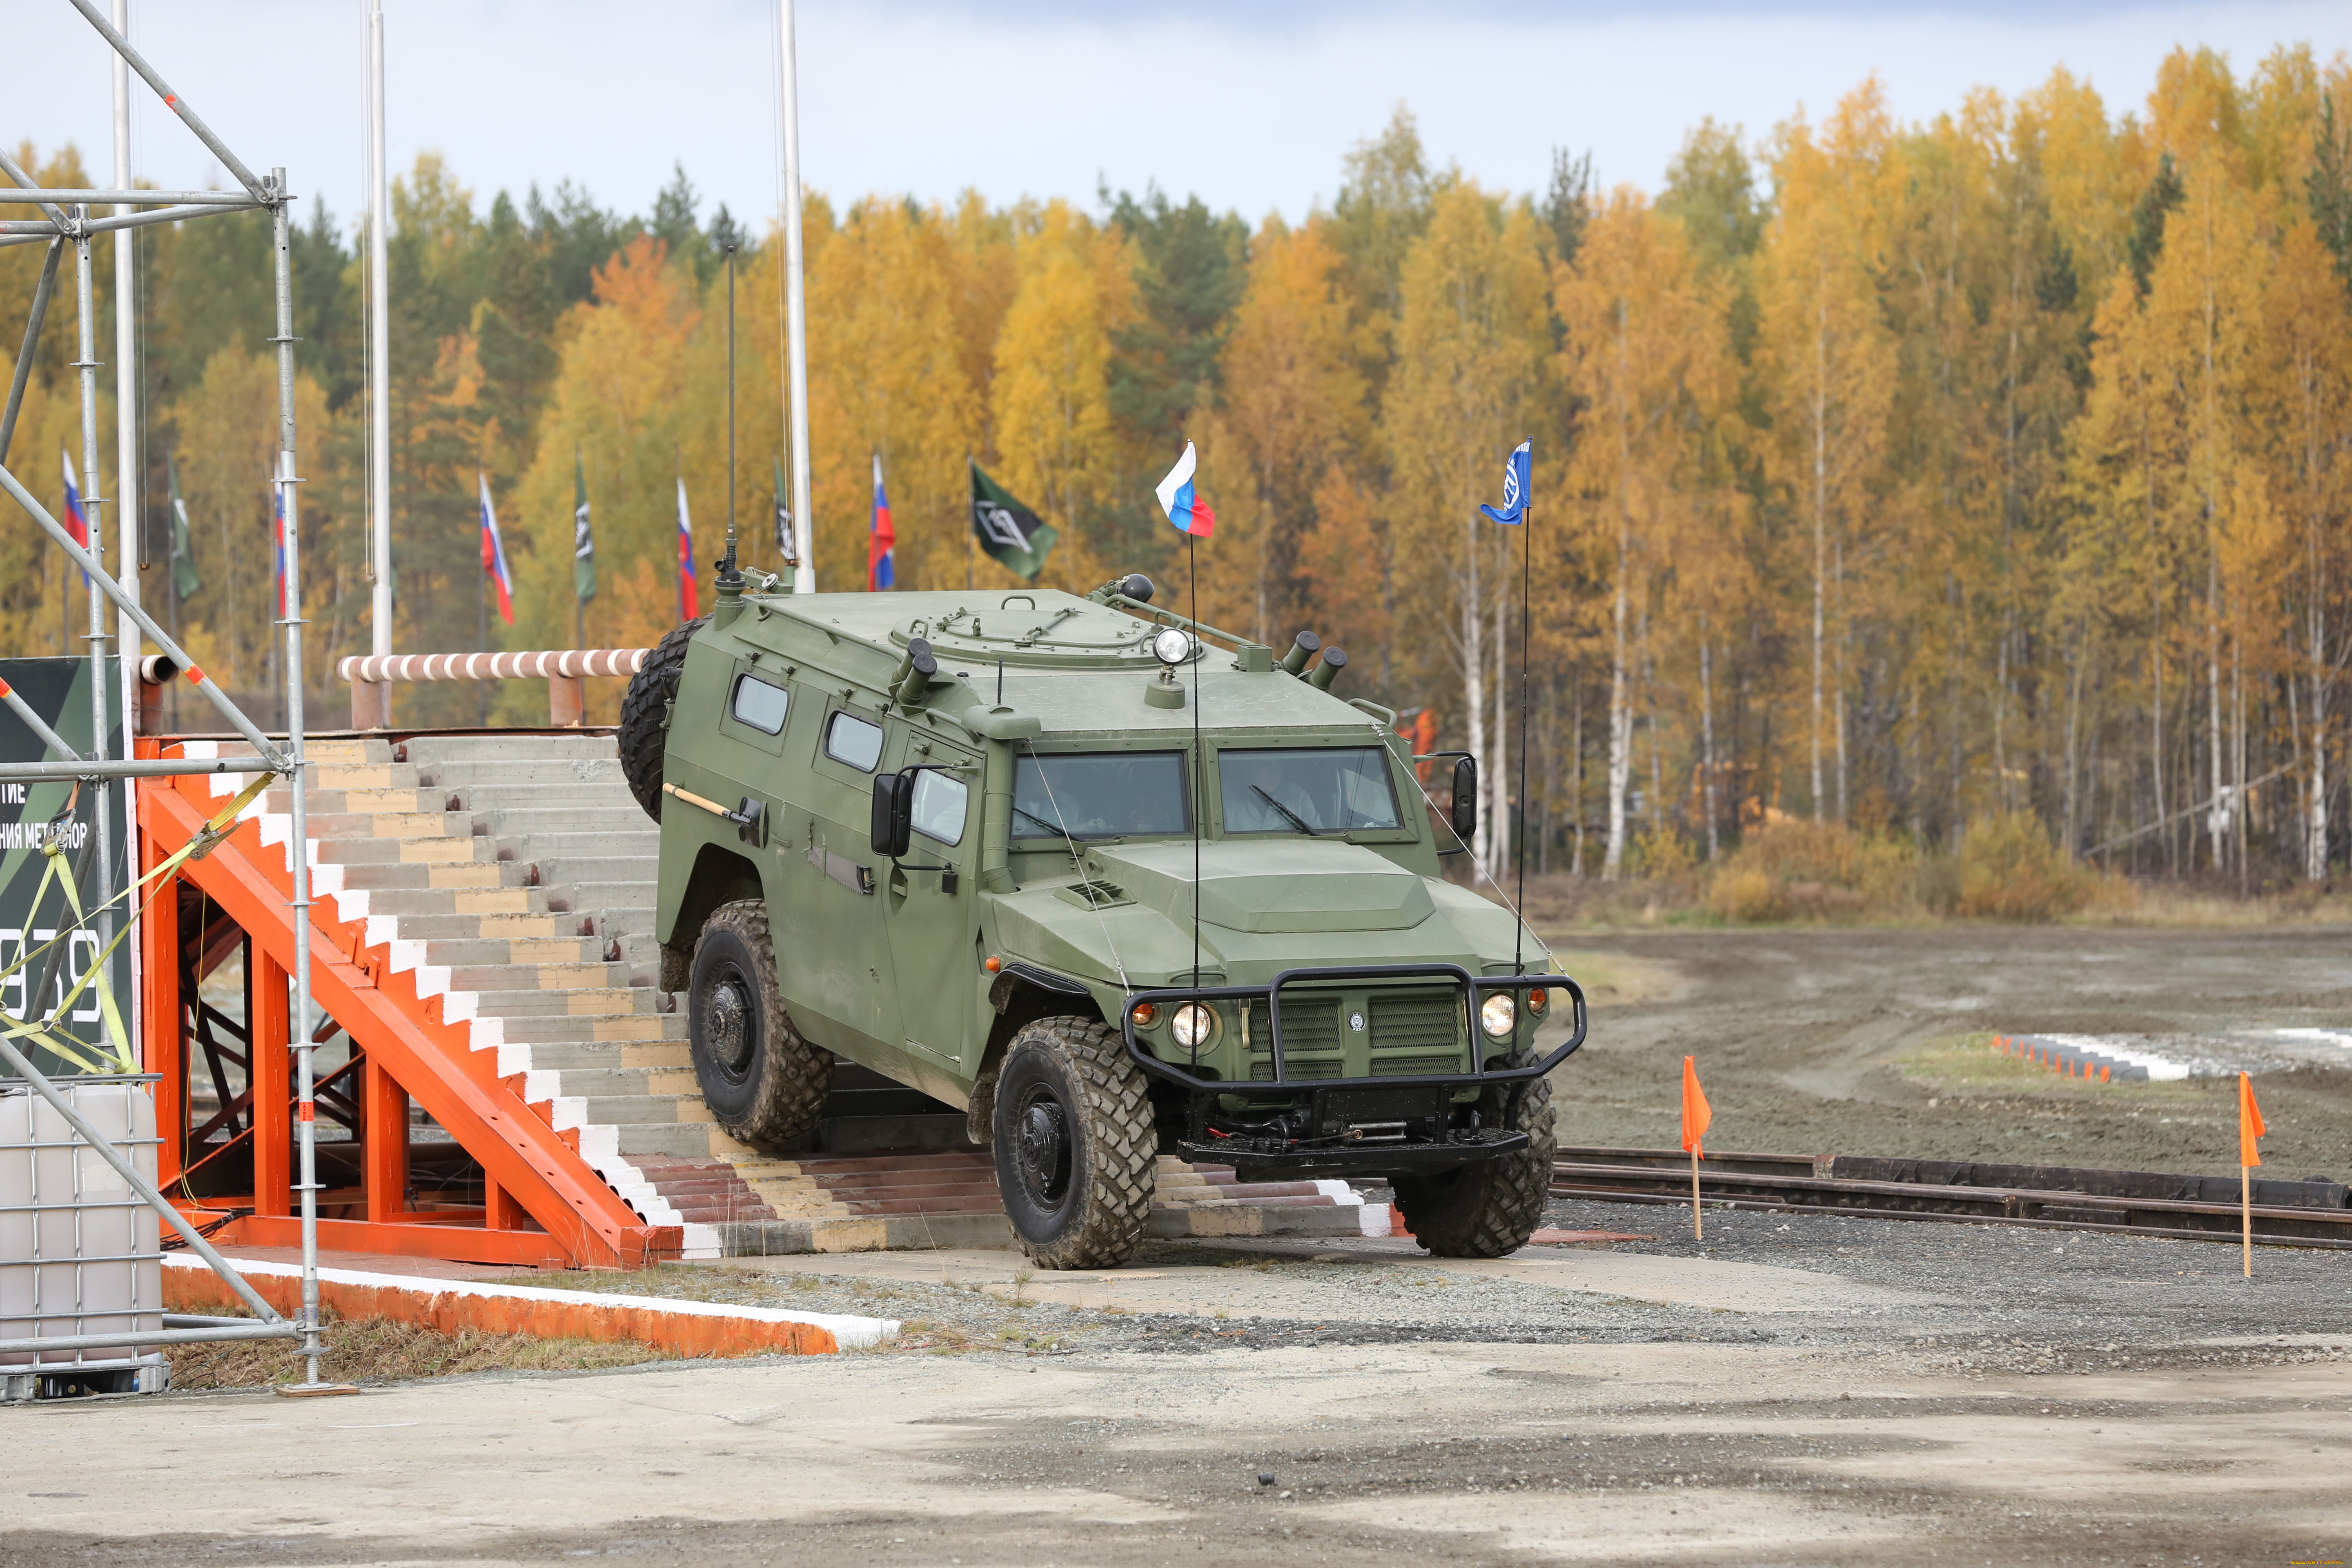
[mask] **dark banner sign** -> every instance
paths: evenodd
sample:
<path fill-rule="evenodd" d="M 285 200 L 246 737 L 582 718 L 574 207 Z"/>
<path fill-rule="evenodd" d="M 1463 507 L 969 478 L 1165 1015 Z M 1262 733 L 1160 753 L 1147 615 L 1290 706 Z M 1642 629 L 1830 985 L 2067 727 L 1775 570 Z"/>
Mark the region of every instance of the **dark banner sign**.
<path fill-rule="evenodd" d="M 96 858 L 98 789 L 64 782 L 0 781 L 0 1009 L 11 1022 L 50 1017 L 94 963 L 101 946 L 95 929 L 78 930 L 62 882 L 79 868 L 82 909 L 93 910 L 100 880 Z M 89 755 L 93 721 L 89 660 L 63 658 L 0 659 L 0 677 L 70 745 Z M 28 1052 L 43 1072 L 77 1073 L 107 1054 L 95 979 L 52 1027 L 88 1045 L 77 1063 L 38 1047 Z M 104 884 L 119 895 L 130 865 L 124 804 L 129 784 L 114 780 L 106 785 L 112 862 Z M 56 759 L 11 708 L 0 703 L 0 762 L 36 763 Z M 118 944 L 107 972 L 117 1005 L 127 1023 L 131 1009 L 130 942 Z M 107 755 L 121 757 L 122 738 L 118 702 L 110 700 Z M 43 886 L 50 858 L 43 847 L 54 837 L 64 855 L 58 875 Z M 62 932 L 69 933 L 61 952 L 37 952 Z M 106 666 L 109 698 L 118 690 L 116 665 Z M 112 928 L 122 931 L 127 911 L 118 905 Z"/>

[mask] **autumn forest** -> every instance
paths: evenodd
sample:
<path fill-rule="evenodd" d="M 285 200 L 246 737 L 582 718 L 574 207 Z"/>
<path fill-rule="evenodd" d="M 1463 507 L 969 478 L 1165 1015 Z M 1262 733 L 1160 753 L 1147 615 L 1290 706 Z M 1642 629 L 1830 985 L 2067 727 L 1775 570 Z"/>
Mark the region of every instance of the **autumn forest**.
<path fill-rule="evenodd" d="M 1353 146 L 1327 207 L 1259 224 L 1157 189 L 989 204 L 812 194 L 804 210 L 818 585 L 862 588 L 874 456 L 895 502 L 900 588 L 1009 589 L 1017 581 L 970 543 L 969 459 L 1055 525 L 1044 584 L 1084 591 L 1128 570 L 1181 584 L 1184 556 L 1150 489 L 1188 438 L 1219 526 L 1197 552 L 1202 619 L 1277 647 L 1306 627 L 1350 654 L 1341 692 L 1396 708 L 1423 737 L 1483 755 L 1500 800 L 1478 848 L 1499 867 L 1512 820 L 1541 869 L 1633 878 L 1726 856 L 1765 823 L 1816 821 L 1925 848 L 2028 821 L 2062 853 L 2125 874 L 2274 884 L 2341 876 L 2352 841 L 2345 679 L 2352 651 L 2352 65 L 2289 47 L 2251 65 L 2180 48 L 2138 102 L 2110 102 L 2063 69 L 2014 100 L 1983 90 L 1916 124 L 1895 120 L 1874 79 L 1758 134 L 1702 121 L 1654 185 L 1601 187 L 1573 148 L 1556 151 L 1547 189 L 1507 192 L 1431 158 L 1406 108 Z M 572 647 L 647 646 L 678 619 L 674 507 L 684 479 L 702 559 L 717 555 L 731 498 L 751 565 L 775 567 L 782 247 L 768 224 L 703 207 L 683 169 L 643 218 L 605 210 L 574 184 L 481 200 L 456 163 L 427 154 L 395 183 L 389 279 L 397 648 Z M 223 682 L 270 714 L 268 464 L 276 436 L 266 230 L 258 217 L 141 230 L 138 268 L 147 600 Z M 367 649 L 363 277 L 349 216 L 310 203 L 296 243 L 302 519 L 316 711 L 341 722 L 334 658 Z M 0 539 L 0 643 L 26 654 L 77 651 L 82 591 L 20 516 Z M 46 499 L 80 441 L 69 290 L 43 342 L 8 466 Z M 543 690 L 521 683 L 402 688 L 400 723 L 544 722 Z M 478 572 L 477 473 L 495 495 L 517 584 L 510 627 Z M 1531 527 L 1485 523 L 1509 447 L 1533 441 Z M 38 250 L 0 249 L 5 362 L 34 290 Z M 599 593 L 574 605 L 575 465 L 596 529 Z M 198 586 L 173 595 L 167 495 L 176 471 Z M 1521 613 L 1530 627 L 1531 737 L 1525 799 L 1517 789 Z M 45 184 L 90 185 L 89 151 L 26 148 Z M 736 467 L 727 471 L 730 286 L 738 363 Z"/>

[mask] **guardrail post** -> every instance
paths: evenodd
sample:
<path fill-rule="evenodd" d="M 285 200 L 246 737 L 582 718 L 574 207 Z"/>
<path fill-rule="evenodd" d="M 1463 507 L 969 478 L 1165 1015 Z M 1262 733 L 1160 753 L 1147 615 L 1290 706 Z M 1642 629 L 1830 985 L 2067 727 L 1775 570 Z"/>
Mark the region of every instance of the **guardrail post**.
<path fill-rule="evenodd" d="M 551 725 L 558 727 L 581 727 L 584 722 L 584 689 L 582 678 L 575 676 L 555 675 L 549 678 L 550 716 Z"/>
<path fill-rule="evenodd" d="M 351 728 L 354 731 L 385 730 L 391 728 L 391 687 L 389 682 L 354 679 L 351 683 Z"/>

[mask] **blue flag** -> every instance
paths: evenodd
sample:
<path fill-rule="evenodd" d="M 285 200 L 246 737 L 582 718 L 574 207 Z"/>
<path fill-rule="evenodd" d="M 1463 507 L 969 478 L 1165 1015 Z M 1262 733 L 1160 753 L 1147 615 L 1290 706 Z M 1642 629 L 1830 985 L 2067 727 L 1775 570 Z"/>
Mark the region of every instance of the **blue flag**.
<path fill-rule="evenodd" d="M 1531 441 L 1522 441 L 1507 458 L 1502 507 L 1498 508 L 1481 504 L 1478 510 L 1491 521 L 1505 525 L 1517 525 L 1524 521 L 1530 489 Z"/>

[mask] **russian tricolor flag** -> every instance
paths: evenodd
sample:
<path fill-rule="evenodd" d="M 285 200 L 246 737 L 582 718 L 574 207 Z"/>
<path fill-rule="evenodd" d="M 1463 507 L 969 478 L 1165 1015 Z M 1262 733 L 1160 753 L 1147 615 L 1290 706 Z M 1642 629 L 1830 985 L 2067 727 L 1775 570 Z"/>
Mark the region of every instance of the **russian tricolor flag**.
<path fill-rule="evenodd" d="M 1215 524 L 1214 513 L 1195 496 L 1193 481 L 1197 462 L 1194 446 L 1189 441 L 1175 465 L 1156 489 L 1155 494 L 1172 524 L 1181 531 L 1194 536 L 1209 536 Z"/>
<path fill-rule="evenodd" d="M 512 625 L 511 581 L 486 475 L 478 473 L 480 500 L 482 564 L 496 584 L 499 615 L 506 625 Z"/>
<path fill-rule="evenodd" d="M 698 584 L 694 563 L 694 550 L 687 491 L 682 476 L 677 478 L 677 541 L 681 621 L 692 621 L 698 613 Z"/>
<path fill-rule="evenodd" d="M 77 543 L 87 551 L 90 542 L 86 514 L 70 455 L 61 447 L 61 462 L 63 467 L 65 503 L 65 522 L 68 531 Z M 85 589 L 89 586 L 89 575 L 83 573 Z"/>
<path fill-rule="evenodd" d="M 895 531 L 892 513 L 886 493 L 881 462 L 877 453 L 873 456 L 873 511 L 869 535 L 869 591 L 889 590 L 895 587 Z"/>

